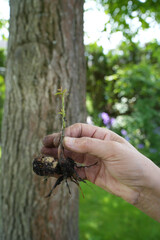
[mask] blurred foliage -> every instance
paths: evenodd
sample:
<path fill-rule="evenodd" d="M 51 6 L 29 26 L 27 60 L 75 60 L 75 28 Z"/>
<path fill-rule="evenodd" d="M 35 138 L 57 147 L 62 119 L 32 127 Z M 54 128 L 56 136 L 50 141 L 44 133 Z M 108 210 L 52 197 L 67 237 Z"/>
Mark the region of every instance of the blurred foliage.
<path fill-rule="evenodd" d="M 0 67 L 5 67 L 6 61 L 6 53 L 5 49 L 0 49 Z"/>
<path fill-rule="evenodd" d="M 5 93 L 5 88 L 4 79 L 0 74 L 0 130 L 2 125 L 2 120 L 3 108 Z"/>
<path fill-rule="evenodd" d="M 8 29 L 9 27 L 9 21 L 4 19 L 0 19 L 0 28 L 1 30 Z M 2 31 L 0 33 L 0 37 L 5 40 L 7 40 L 6 36 L 4 36 L 6 35 L 2 33 Z"/>
<path fill-rule="evenodd" d="M 132 39 L 132 37 L 136 35 L 139 29 L 144 29 L 149 28 L 151 23 L 155 22 L 160 23 L 160 7 L 159 0 L 111 0 L 95 0 L 99 2 L 104 6 L 106 14 L 110 17 L 108 23 L 110 23 L 112 27 L 111 33 L 113 33 L 117 31 L 121 31 L 126 38 L 131 39 Z M 107 24 L 106 22 L 106 26 L 104 30 L 106 30 Z"/>
<path fill-rule="evenodd" d="M 112 127 L 119 135 L 123 129 L 127 132 L 124 137 L 141 150 L 146 155 L 158 164 L 160 164 L 159 156 L 160 154 L 160 148 L 159 144 L 160 140 L 160 44 L 156 41 L 147 44 L 143 47 L 140 47 L 138 43 L 133 43 L 129 44 L 124 41 L 116 50 L 110 50 L 107 55 L 103 53 L 103 49 L 96 44 L 92 44 L 86 47 L 87 67 L 87 104 L 89 115 L 92 116 L 94 123 L 100 126 L 104 126 L 100 113 L 105 112 L 111 117 L 116 119 Z"/>
<path fill-rule="evenodd" d="M 3 109 L 5 94 L 5 82 L 4 77 L 5 73 L 4 73 L 6 62 L 6 50 L 4 49 L 0 49 L 0 134 L 1 132 L 2 121 Z M 8 28 L 8 25 L 9 21 L 4 19 L 0 19 L 0 30 L 3 30 Z M 3 39 L 7 40 L 4 34 L 2 33 L 3 31 L 0 32 L 0 37 Z M 0 142 L 1 140 L 1 133 L 0 135 Z M 1 151 L 0 153 L 0 158 L 1 156 Z"/>
<path fill-rule="evenodd" d="M 0 74 L 0 130 L 1 132 L 2 121 L 3 107 L 5 95 L 5 84 L 4 77 L 5 76 L 1 75 L 1 71 Z M 6 51 L 4 49 L 0 49 L 0 68 L 3 67 L 3 68 L 5 67 L 6 59 Z"/>
<path fill-rule="evenodd" d="M 5 28 L 6 23 L 7 25 L 8 20 L 2 19 L 0 19 L 0 28 L 1 30 L 4 26 Z"/>

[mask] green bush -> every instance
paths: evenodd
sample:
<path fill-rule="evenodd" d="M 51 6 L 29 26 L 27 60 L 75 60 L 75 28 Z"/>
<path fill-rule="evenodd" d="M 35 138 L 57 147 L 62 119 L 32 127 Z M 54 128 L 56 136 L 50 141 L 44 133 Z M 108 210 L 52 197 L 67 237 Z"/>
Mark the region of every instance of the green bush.
<path fill-rule="evenodd" d="M 160 148 L 159 144 L 160 140 L 160 58 L 158 53 L 160 52 L 160 45 L 156 42 L 148 43 L 144 48 L 140 47 L 136 44 L 127 45 L 126 43 L 122 43 L 118 49 L 110 51 L 107 55 L 104 56 L 103 49 L 94 44 L 86 48 L 87 52 L 87 66 L 88 70 L 87 81 L 87 102 L 88 112 L 96 125 L 109 127 L 128 140 L 143 153 L 149 157 L 158 164 L 160 164 L 159 156 L 160 154 Z"/>
<path fill-rule="evenodd" d="M 3 109 L 5 94 L 5 88 L 4 79 L 0 74 L 0 128 L 1 130 L 2 121 Z"/>
<path fill-rule="evenodd" d="M 4 76 L 0 74 L 0 133 L 1 131 L 2 121 L 3 109 L 5 94 L 5 85 Z M 0 49 L 0 68 L 3 67 L 3 68 L 5 67 L 6 57 L 6 53 L 4 49 Z"/>

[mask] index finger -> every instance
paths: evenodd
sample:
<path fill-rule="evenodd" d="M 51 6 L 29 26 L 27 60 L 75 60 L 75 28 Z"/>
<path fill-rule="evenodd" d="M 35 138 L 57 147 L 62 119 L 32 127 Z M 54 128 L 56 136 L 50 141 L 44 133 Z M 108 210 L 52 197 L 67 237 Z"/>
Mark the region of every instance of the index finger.
<path fill-rule="evenodd" d="M 96 138 L 102 140 L 107 140 L 116 141 L 122 143 L 125 141 L 124 139 L 115 133 L 105 128 L 103 128 L 87 124 L 81 123 L 77 123 L 75 124 L 74 124 L 65 129 L 65 136 L 67 136 L 76 138 L 85 137 Z M 44 146 L 47 147 L 58 147 L 60 139 L 60 133 L 55 133 L 45 137 L 45 138 L 43 141 Z"/>
<path fill-rule="evenodd" d="M 65 129 L 65 136 L 73 137 L 77 138 L 84 137 L 92 137 L 97 130 L 98 127 L 86 124 L 79 123 L 75 123 L 77 124 L 74 124 Z M 60 140 L 60 133 L 53 133 L 55 134 L 47 135 L 43 140 L 43 145 L 46 147 L 58 147 L 58 144 Z"/>
<path fill-rule="evenodd" d="M 87 137 L 94 138 L 102 140 L 107 140 L 114 141 L 118 142 L 123 143 L 125 142 L 124 138 L 121 137 L 117 134 L 110 130 L 106 128 L 99 127 L 92 125 L 81 123 L 76 123 L 67 128 L 65 132 L 65 136 L 74 137 L 74 138 Z"/>

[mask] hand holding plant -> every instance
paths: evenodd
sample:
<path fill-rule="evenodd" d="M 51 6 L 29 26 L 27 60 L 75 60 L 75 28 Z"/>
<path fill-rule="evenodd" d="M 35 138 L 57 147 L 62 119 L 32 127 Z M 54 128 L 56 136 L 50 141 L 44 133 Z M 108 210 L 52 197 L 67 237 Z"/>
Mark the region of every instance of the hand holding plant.
<path fill-rule="evenodd" d="M 89 165 L 98 162 L 93 168 L 80 168 L 77 172 L 82 179 L 87 179 L 105 190 L 122 198 L 137 207 L 150 216 L 159 221 L 160 221 L 160 213 L 159 209 L 160 201 L 160 189 L 159 184 L 160 170 L 154 163 L 139 152 L 128 142 L 126 140 L 115 133 L 109 130 L 102 128 L 85 124 L 75 124 L 65 129 L 65 137 L 63 141 L 64 151 L 65 156 L 73 159 L 73 160 L 82 164 Z M 58 133 L 47 136 L 44 140 L 44 148 L 42 149 L 42 153 L 56 157 L 58 152 L 57 149 L 59 140 L 62 134 Z"/>

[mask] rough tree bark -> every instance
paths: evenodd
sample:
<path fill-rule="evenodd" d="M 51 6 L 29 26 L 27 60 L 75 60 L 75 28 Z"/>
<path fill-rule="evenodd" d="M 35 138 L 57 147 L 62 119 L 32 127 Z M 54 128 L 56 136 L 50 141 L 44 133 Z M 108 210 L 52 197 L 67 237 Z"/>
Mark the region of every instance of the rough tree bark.
<path fill-rule="evenodd" d="M 32 171 L 32 162 L 33 158 L 39 151 L 41 144 L 41 139 L 47 134 L 61 130 L 60 118 L 57 114 L 60 108 L 60 101 L 58 97 L 53 94 L 61 87 L 68 89 L 69 93 L 67 101 L 67 125 L 77 122 L 84 121 L 85 113 L 85 68 L 83 38 L 83 0 L 10 0 L 11 13 L 10 20 L 10 32 L 8 48 L 8 56 L 6 78 L 6 97 L 2 130 L 2 154 L 0 178 L 0 222 L 0 240 L 16 240 L 20 239 L 27 240 L 74 239 L 78 239 L 78 192 L 77 187 L 70 183 L 73 196 L 69 197 L 68 190 L 64 184 L 58 188 L 55 195 L 48 199 L 44 198 L 45 194 L 49 191 L 54 182 L 53 178 L 45 185 L 40 177 L 36 176 Z"/>

